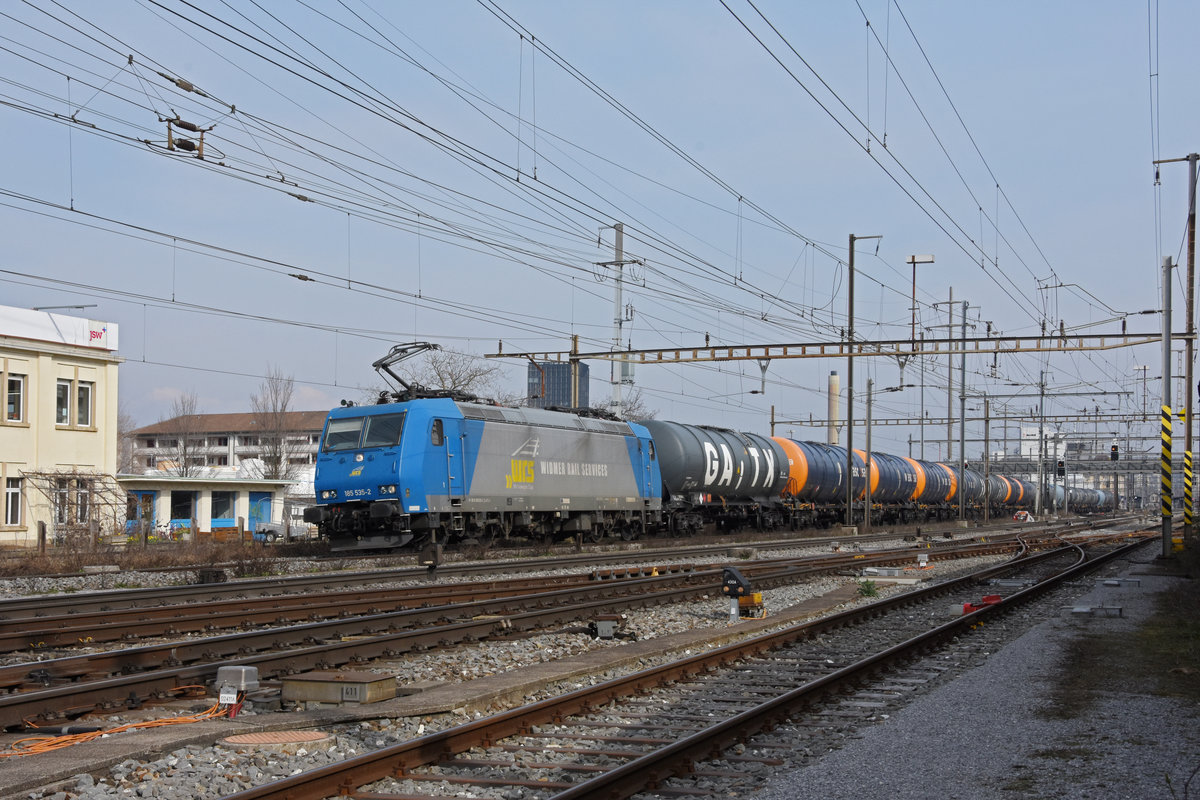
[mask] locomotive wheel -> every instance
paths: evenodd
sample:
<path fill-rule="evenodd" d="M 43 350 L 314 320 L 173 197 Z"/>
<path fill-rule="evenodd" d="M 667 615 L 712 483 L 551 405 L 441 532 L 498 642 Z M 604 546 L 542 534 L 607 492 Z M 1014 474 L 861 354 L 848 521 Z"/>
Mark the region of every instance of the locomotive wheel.
<path fill-rule="evenodd" d="M 638 531 L 631 524 L 623 524 L 620 529 L 620 537 L 623 541 L 628 542 L 633 541 L 638 538 Z"/>

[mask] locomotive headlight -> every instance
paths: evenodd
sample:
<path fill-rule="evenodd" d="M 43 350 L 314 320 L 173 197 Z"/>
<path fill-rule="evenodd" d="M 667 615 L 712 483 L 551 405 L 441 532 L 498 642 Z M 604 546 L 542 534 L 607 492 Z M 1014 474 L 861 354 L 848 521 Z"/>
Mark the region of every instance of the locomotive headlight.
<path fill-rule="evenodd" d="M 323 490 L 321 493 L 321 498 L 324 500 L 331 500 L 337 498 L 337 490 Z"/>
<path fill-rule="evenodd" d="M 394 485 L 384 485 L 379 487 L 379 491 L 380 495 L 395 495 L 397 491 L 397 487 Z"/>

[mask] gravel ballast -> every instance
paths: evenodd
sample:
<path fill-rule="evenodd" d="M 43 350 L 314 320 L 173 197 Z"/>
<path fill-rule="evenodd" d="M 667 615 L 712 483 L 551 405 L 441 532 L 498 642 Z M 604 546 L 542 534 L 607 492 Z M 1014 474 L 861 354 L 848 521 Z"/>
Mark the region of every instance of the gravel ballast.
<path fill-rule="evenodd" d="M 1064 654 L 1076 637 L 1134 630 L 1154 613 L 1155 595 L 1177 579 L 1144 574 L 1147 565 L 1134 562 L 1128 569 L 1142 584 L 1114 587 L 1100 584 L 1078 600 L 1077 606 L 1121 606 L 1121 617 L 1075 614 L 1072 607 L 1034 628 L 968 672 L 912 702 L 882 724 L 861 728 L 857 737 L 804 768 L 777 778 L 753 795 L 761 800 L 793 800 L 804 797 L 864 800 L 1014 800 L 1025 798 L 1074 798 L 1094 800 L 1200 797 L 1200 777 L 1191 780 L 1190 795 L 1183 788 L 1200 764 L 1200 706 L 1177 697 L 1155 696 L 1149 686 L 1130 685 L 1126 691 L 1096 691 L 1087 707 L 1072 717 L 1051 713 Z"/>
<path fill-rule="evenodd" d="M 1094 587 L 1078 603 L 1122 605 L 1122 617 L 1080 617 L 1065 609 L 956 679 L 931 690 L 881 724 L 863 727 L 843 746 L 802 769 L 739 794 L 776 800 L 805 797 L 903 800 L 917 798 L 1134 797 L 1172 797 L 1164 775 L 1170 774 L 1176 797 L 1184 797 L 1183 786 L 1195 765 L 1186 761 L 1200 750 L 1198 710 L 1179 699 L 1127 693 L 1100 696 L 1084 715 L 1073 719 L 1048 719 L 1039 714 L 1052 690 L 1060 651 L 1079 633 L 1133 628 L 1153 612 L 1154 595 L 1172 579 L 1142 575 L 1140 586 Z M 142 797 L 175 799 L 213 798 L 461 723 L 466 719 L 461 712 L 395 719 L 372 719 L 325 728 L 334 735 L 327 746 L 285 752 L 194 743 L 146 761 L 128 758 L 103 771 L 94 770 L 48 788 L 11 794 L 0 788 L 0 797 L 63 800 Z M 514 641 L 455 647 L 449 652 L 416 654 L 376 668 L 409 675 L 409 679 L 459 682 L 620 645 L 576 635 L 544 634 Z M 718 596 L 704 602 L 639 611 L 627 626 L 642 639 L 703 627 L 725 628 L 727 600 Z M 768 608 L 775 610 L 828 591 L 839 579 L 825 578 L 806 585 L 767 591 Z M 976 558 L 937 568 L 942 580 L 952 572 L 982 566 Z M 254 714 L 256 720 L 279 715 Z M 569 691 L 569 684 L 548 691 Z M 589 682 L 610 676 L 591 675 Z M 36 770 L 36 755 L 27 762 Z"/>

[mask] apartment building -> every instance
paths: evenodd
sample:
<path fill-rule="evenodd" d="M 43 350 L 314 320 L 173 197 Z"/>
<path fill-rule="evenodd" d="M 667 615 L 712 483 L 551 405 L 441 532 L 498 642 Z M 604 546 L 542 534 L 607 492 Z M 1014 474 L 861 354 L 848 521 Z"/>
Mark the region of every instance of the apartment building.
<path fill-rule="evenodd" d="M 39 522 L 48 534 L 60 540 L 72 532 L 91 532 L 117 521 L 125 512 L 124 496 L 116 485 L 118 394 L 118 327 L 115 323 L 0 305 L 0 384 L 4 399 L 0 425 L 0 485 L 3 489 L 3 509 L 0 518 L 0 545 L 32 547 L 38 544 Z"/>
<path fill-rule="evenodd" d="M 265 430 L 263 418 L 253 413 L 197 414 L 173 418 L 139 428 L 132 432 L 134 469 L 140 472 L 151 470 L 187 475 L 202 467 L 238 467 L 250 459 L 269 460 L 278 452 L 295 473 L 314 464 L 327 411 L 286 411 L 272 430 Z M 282 437 L 281 445 L 276 443 L 276 437 Z"/>
<path fill-rule="evenodd" d="M 303 507 L 315 503 L 313 480 L 317 453 L 327 411 L 290 411 L 270 418 L 252 413 L 197 414 L 169 419 L 137 429 L 131 433 L 134 471 L 144 476 L 172 476 L 176 479 L 239 480 L 288 478 L 287 490 L 276 492 L 271 518 L 296 531 L 308 528 L 302 518 Z M 169 512 L 173 521 L 184 512 L 179 507 Z M 280 461 L 283 468 L 273 471 L 269 465 Z M 159 509 L 155 517 L 162 519 L 166 509 Z M 205 508 L 202 495 L 196 509 Z"/>

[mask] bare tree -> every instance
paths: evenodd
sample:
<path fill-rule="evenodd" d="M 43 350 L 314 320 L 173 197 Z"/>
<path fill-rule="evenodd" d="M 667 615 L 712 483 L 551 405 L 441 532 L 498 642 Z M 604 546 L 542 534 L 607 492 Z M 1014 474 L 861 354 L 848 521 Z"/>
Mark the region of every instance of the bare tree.
<path fill-rule="evenodd" d="M 131 474 L 136 468 L 133 455 L 135 442 L 131 433 L 138 427 L 134 419 L 123 402 L 119 402 L 117 422 L 118 434 L 117 474 Z"/>
<path fill-rule="evenodd" d="M 419 361 L 410 366 L 407 362 L 399 366 L 401 372 L 413 382 L 430 388 L 464 392 L 506 403 L 520 399 L 521 395 L 505 391 L 501 383 L 502 371 L 495 363 L 475 355 L 438 349 L 426 352 Z"/>
<path fill-rule="evenodd" d="M 177 396 L 172 405 L 170 418 L 164 422 L 163 428 L 166 441 L 163 447 L 171 463 L 165 470 L 170 474 L 182 477 L 196 477 L 200 472 L 200 456 L 204 443 L 200 436 L 199 404 L 197 394 L 193 391 Z"/>
<path fill-rule="evenodd" d="M 301 448 L 293 440 L 294 429 L 290 421 L 290 413 L 294 390 L 294 379 L 275 367 L 268 367 L 268 373 L 258 392 L 251 397 L 251 403 L 254 425 L 259 437 L 263 467 L 261 478 L 273 480 L 287 480 L 293 478 L 297 470 L 291 459 Z"/>
<path fill-rule="evenodd" d="M 649 408 L 640 388 L 631 388 L 622 398 L 620 418 L 627 420 L 642 420 L 653 419 L 657 416 L 658 410 Z M 614 408 L 612 401 L 606 401 L 593 404 L 593 408 L 608 412 L 613 412 Z"/>

